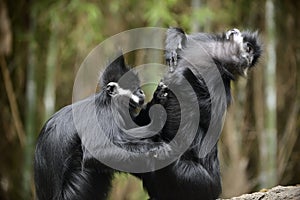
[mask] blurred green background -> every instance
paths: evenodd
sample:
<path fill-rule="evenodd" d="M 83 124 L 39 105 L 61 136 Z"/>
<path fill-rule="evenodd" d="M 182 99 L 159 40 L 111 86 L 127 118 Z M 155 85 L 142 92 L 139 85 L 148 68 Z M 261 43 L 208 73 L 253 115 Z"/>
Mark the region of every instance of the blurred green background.
<path fill-rule="evenodd" d="M 149 1 L 130 0 L 126 1 L 108 0 L 72 0 L 64 1 L 42 0 L 37 1 L 31 0 L 0 0 L 0 65 L 1 69 L 0 84 L 0 105 L 1 109 L 0 122 L 0 199 L 25 200 L 34 198 L 34 192 L 32 162 L 36 139 L 43 124 L 55 111 L 72 102 L 72 89 L 76 73 L 82 61 L 93 48 L 105 39 L 118 33 L 132 28 L 152 26 L 160 27 L 179 26 L 184 28 L 188 33 L 200 31 L 211 32 L 222 32 L 234 27 L 241 29 L 258 30 L 264 43 L 264 53 L 260 63 L 246 78 L 242 78 L 232 85 L 233 89 L 234 102 L 228 111 L 225 126 L 219 143 L 223 188 L 223 197 L 229 197 L 279 185 L 294 185 L 300 182 L 300 110 L 300 1 L 285 0 L 225 0 L 179 0 Z M 147 198 L 147 194 L 143 192 L 141 182 L 130 175 L 116 175 L 110 197 L 113 200 L 138 200 Z M 128 58 L 129 64 L 135 66 L 144 62 L 145 56 L 142 52 Z"/>

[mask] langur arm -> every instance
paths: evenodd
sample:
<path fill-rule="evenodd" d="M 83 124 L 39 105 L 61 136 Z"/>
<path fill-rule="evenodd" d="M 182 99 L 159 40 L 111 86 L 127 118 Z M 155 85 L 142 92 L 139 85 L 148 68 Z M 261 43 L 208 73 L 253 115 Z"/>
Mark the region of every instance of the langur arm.
<path fill-rule="evenodd" d="M 174 71 L 177 65 L 178 55 L 180 51 L 184 48 L 187 38 L 183 30 L 179 28 L 172 28 L 168 29 L 167 33 L 165 46 L 166 50 L 165 58 L 167 63 L 169 67 L 169 71 L 172 72 Z"/>

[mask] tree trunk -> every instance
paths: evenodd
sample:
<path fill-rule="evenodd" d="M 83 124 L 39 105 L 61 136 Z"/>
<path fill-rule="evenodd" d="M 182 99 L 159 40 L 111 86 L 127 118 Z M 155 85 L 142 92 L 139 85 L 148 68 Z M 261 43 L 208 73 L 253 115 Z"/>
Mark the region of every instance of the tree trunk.
<path fill-rule="evenodd" d="M 278 8 L 276 12 L 276 30 L 278 42 L 277 49 L 277 67 L 276 72 L 277 78 L 276 82 L 277 92 L 277 114 L 278 118 L 277 122 L 278 138 L 278 179 L 281 184 L 296 183 L 300 181 L 300 175 L 299 171 L 300 167 L 299 159 L 300 149 L 300 145 L 295 145 L 300 143 L 299 131 L 300 123 L 299 111 L 300 97 L 300 81 L 299 77 L 300 73 L 300 51 L 299 49 L 300 43 L 299 39 L 300 35 L 299 25 L 300 27 L 300 12 L 299 14 L 300 5 L 300 1 L 284 1 L 276 0 L 276 4 Z"/>

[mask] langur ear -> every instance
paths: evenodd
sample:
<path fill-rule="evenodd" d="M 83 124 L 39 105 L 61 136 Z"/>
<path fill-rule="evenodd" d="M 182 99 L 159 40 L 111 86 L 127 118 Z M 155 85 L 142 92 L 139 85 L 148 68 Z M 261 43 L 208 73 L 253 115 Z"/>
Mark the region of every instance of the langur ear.
<path fill-rule="evenodd" d="M 116 59 L 111 62 L 106 68 L 102 75 L 101 79 L 100 80 L 100 86 L 104 86 L 108 84 L 110 82 L 118 82 L 121 77 L 129 70 L 126 64 L 125 63 L 124 57 L 122 53 L 123 52 L 119 52 Z"/>

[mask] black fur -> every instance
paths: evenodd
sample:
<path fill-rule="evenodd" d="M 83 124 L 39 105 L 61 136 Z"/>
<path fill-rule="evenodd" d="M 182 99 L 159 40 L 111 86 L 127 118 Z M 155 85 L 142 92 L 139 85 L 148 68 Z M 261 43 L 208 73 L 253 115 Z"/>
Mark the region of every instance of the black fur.
<path fill-rule="evenodd" d="M 118 91 L 114 91 L 116 84 L 109 84 L 116 81 L 124 89 L 128 89 L 143 99 L 143 95 L 140 90 L 138 77 L 126 67 L 123 56 L 121 56 L 109 65 L 105 71 L 102 78 L 102 90 L 98 93 L 86 99 L 63 108 L 52 116 L 46 123 L 41 131 L 36 146 L 34 166 L 35 177 L 36 195 L 39 200 L 83 200 L 106 199 L 109 191 L 112 176 L 115 170 L 98 161 L 95 157 L 99 156 L 99 158 L 105 161 L 113 160 L 120 165 L 124 162 L 134 158 L 129 152 L 143 153 L 145 161 L 152 158 L 151 152 L 161 148 L 161 143 L 157 143 L 144 139 L 138 139 L 127 134 L 122 131 L 116 121 L 116 117 L 123 123 L 126 116 L 128 119 L 128 97 L 121 95 L 116 95 Z M 130 133 L 138 135 L 151 132 L 150 126 L 140 127 L 135 127 L 128 125 Z M 130 102 L 132 111 L 137 106 L 135 102 Z M 122 151 L 115 147 L 114 145 L 121 147 Z M 122 125 L 126 128 L 128 124 Z M 122 79 L 125 75 L 126 79 Z M 100 152 L 95 154 L 95 151 Z"/>
<path fill-rule="evenodd" d="M 244 39 L 243 46 L 234 42 L 234 34 L 222 35 L 203 34 L 187 35 L 180 29 L 170 29 L 167 36 L 166 45 L 167 49 L 166 58 L 170 66 L 170 71 L 162 80 L 169 88 L 159 87 L 156 91 L 152 100 L 135 120 L 144 126 L 138 127 L 124 120 L 128 115 L 127 103 L 130 103 L 129 116 L 137 104 L 127 97 L 117 96 L 112 101 L 117 86 L 109 83 L 116 82 L 124 89 L 128 89 L 138 95 L 140 93 L 138 80 L 134 74 L 130 73 L 126 79 L 121 78 L 128 70 L 121 56 L 107 68 L 102 77 L 102 91 L 94 96 L 64 108 L 51 117 L 42 129 L 37 144 L 35 156 L 35 185 L 38 199 L 105 199 L 108 194 L 111 178 L 115 170 L 98 161 L 95 157 L 99 156 L 102 161 L 115 160 L 118 165 L 135 158 L 127 152 L 135 152 L 144 154 L 145 165 L 156 165 L 151 152 L 164 147 L 170 148 L 167 143 L 171 144 L 177 132 L 181 133 L 184 137 L 174 145 L 178 148 L 191 141 L 190 147 L 172 164 L 158 171 L 137 175 L 143 179 L 145 187 L 148 191 L 151 199 L 214 199 L 218 197 L 221 191 L 220 175 L 217 154 L 217 144 L 214 144 L 212 149 L 206 150 L 205 137 L 209 132 L 209 123 L 216 126 L 222 122 L 218 116 L 222 116 L 231 99 L 230 88 L 230 82 L 238 75 L 244 75 L 245 68 L 253 66 L 256 62 L 260 54 L 260 47 L 255 33 L 242 33 Z M 158 103 L 162 104 L 167 112 L 167 121 L 161 133 L 150 139 L 141 139 L 131 136 L 126 133 L 137 136 L 151 134 L 156 132 L 151 126 L 160 122 L 161 116 L 149 117 L 149 111 L 152 106 Z M 192 126 L 191 121 L 199 112 L 201 113 L 199 123 L 196 128 Z M 224 83 L 226 95 L 225 102 L 217 91 Z M 211 104 L 215 101 L 219 102 L 217 112 L 212 112 Z M 212 69 L 213 64 L 217 66 L 221 79 Z M 183 104 L 179 104 L 179 96 L 186 97 Z M 128 151 L 119 151 L 110 142 Z M 124 125 L 128 132 L 124 133 L 120 128 L 120 124 Z M 190 138 L 190 133 L 196 130 L 196 138 Z M 200 107 L 198 111 L 192 105 L 196 104 Z M 191 87 L 184 84 L 184 80 L 188 81 Z M 189 114 L 182 117 L 181 112 Z M 90 154 L 97 150 L 98 154 Z M 184 126 L 179 126 L 181 120 Z M 168 151 L 163 154 L 168 156 Z M 172 93 L 176 89 L 178 93 Z M 115 124 L 117 119 L 119 124 Z"/>
<path fill-rule="evenodd" d="M 191 120 L 200 112 L 200 120 L 195 138 L 192 138 L 192 143 L 188 149 L 172 164 L 162 169 L 148 173 L 138 175 L 142 178 L 144 187 L 148 192 L 151 199 L 162 200 L 195 200 L 202 199 L 206 200 L 218 198 L 221 192 L 221 181 L 218 157 L 218 152 L 217 143 L 214 144 L 212 148 L 208 148 L 205 138 L 210 136 L 208 131 L 210 126 L 221 126 L 223 116 L 227 107 L 231 103 L 230 82 L 240 75 L 244 76 L 246 69 L 255 65 L 261 53 L 261 46 L 256 33 L 246 32 L 239 33 L 239 31 L 235 29 L 223 34 L 214 34 L 198 33 L 190 35 L 186 35 L 181 29 L 176 28 L 172 28 L 167 31 L 166 48 L 166 59 L 170 67 L 169 73 L 164 77 L 162 81 L 168 88 L 158 87 L 154 95 L 154 100 L 159 93 L 165 92 L 169 93 L 163 105 L 167 112 L 167 121 L 160 135 L 164 141 L 169 142 L 175 137 L 176 133 L 184 132 L 185 137 L 190 137 L 192 130 Z M 173 92 L 175 88 L 182 95 L 186 96 L 186 101 L 179 103 L 177 96 Z M 156 102 L 150 102 L 138 118 L 147 118 L 145 113 Z M 185 126 L 181 131 L 178 127 L 181 119 Z M 183 80 L 188 80 L 192 88 L 187 87 Z M 219 92 L 223 86 L 225 90 L 225 97 Z M 216 109 L 212 110 L 212 101 L 217 103 Z M 199 110 L 196 110 L 192 105 L 199 104 Z M 188 113 L 186 116 L 181 116 L 181 112 Z M 240 37 L 242 37 L 242 43 L 237 42 Z"/>

